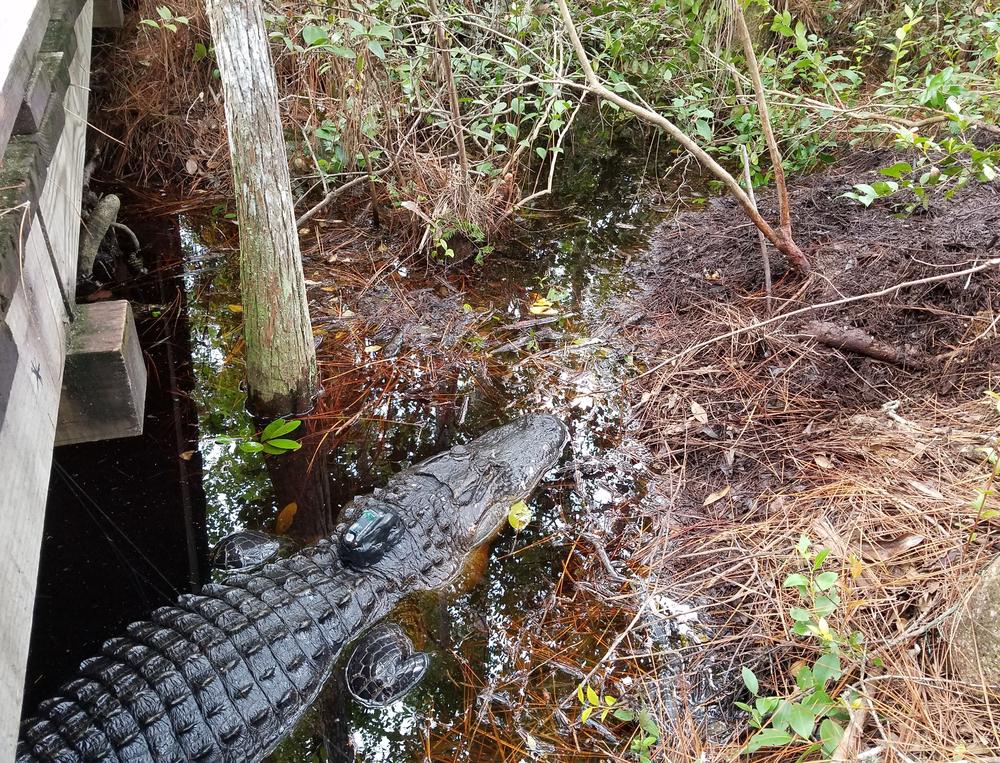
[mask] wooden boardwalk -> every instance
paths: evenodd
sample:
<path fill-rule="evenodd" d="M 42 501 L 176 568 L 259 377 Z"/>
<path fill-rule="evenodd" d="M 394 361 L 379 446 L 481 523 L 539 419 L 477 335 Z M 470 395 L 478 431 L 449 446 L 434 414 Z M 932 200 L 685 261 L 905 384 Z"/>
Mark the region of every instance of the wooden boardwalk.
<path fill-rule="evenodd" d="M 96 16 L 120 23 L 120 3 L 103 0 L 3 0 L 0 15 L 0 201 L 0 502 L 5 526 L 0 535 L 0 761 L 14 759 L 48 485 L 69 339 L 81 310 L 74 304 L 79 237 L 89 89 L 92 30 Z"/>

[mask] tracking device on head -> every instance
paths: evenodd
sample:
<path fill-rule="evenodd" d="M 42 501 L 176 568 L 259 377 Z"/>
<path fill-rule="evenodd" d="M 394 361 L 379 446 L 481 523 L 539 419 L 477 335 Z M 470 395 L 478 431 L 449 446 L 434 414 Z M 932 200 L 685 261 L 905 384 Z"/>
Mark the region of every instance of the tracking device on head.
<path fill-rule="evenodd" d="M 388 509 L 368 507 L 364 509 L 361 514 L 345 531 L 339 546 L 339 557 L 346 567 L 363 568 L 377 563 L 384 555 L 401 538 L 403 531 L 403 525 L 398 515 Z"/>

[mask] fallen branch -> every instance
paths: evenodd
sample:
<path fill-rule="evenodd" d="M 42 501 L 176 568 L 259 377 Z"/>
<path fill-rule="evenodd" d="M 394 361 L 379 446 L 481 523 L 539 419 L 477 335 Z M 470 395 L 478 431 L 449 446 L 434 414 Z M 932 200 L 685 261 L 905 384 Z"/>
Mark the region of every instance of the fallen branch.
<path fill-rule="evenodd" d="M 330 191 L 315 205 L 299 217 L 296 221 L 296 227 L 302 226 L 332 202 L 336 197 L 349 190 L 365 182 L 374 177 L 378 177 L 387 173 L 391 168 L 391 166 L 387 166 L 373 173 L 366 173 L 355 178 Z"/>
<path fill-rule="evenodd" d="M 924 368 L 930 365 L 929 359 L 911 348 L 899 348 L 877 340 L 862 329 L 842 326 L 826 321 L 814 320 L 805 325 L 803 331 L 814 338 L 820 343 L 833 348 L 867 356 L 872 358 L 904 367 Z"/>

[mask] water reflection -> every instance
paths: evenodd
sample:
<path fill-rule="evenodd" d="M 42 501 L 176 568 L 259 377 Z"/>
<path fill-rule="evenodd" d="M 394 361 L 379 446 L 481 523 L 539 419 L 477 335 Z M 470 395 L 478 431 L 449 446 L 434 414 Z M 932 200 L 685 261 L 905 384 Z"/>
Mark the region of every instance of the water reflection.
<path fill-rule="evenodd" d="M 530 503 L 535 519 L 522 533 L 504 533 L 489 551 L 480 581 L 470 590 L 412 600 L 395 614 L 420 649 L 431 652 L 434 666 L 417 689 L 388 708 L 373 710 L 344 703 L 344 689 L 334 680 L 292 736 L 273 753 L 274 761 L 354 760 L 355 750 L 364 761 L 404 761 L 431 754 L 448 759 L 471 759 L 465 726 L 517 706 L 517 679 L 531 662 L 518 630 L 541 625 L 532 619 L 554 595 L 572 532 L 602 524 L 602 508 L 636 495 L 641 488 L 627 461 L 614 453 L 625 418 L 613 390 L 630 362 L 609 349 L 600 334 L 611 301 L 637 289 L 624 263 L 658 216 L 636 193 L 643 160 L 612 144 L 602 152 L 583 151 L 578 166 L 563 171 L 567 180 L 552 199 L 553 211 L 529 219 L 519 247 L 491 257 L 463 294 L 475 314 L 495 311 L 496 321 L 508 325 L 535 318 L 526 309 L 526 293 L 556 293 L 563 319 L 532 330 L 519 351 L 500 353 L 488 363 L 476 362 L 445 381 L 424 378 L 417 362 L 409 372 L 410 387 L 390 383 L 393 363 L 409 362 L 406 331 L 396 359 L 379 367 L 359 352 L 357 362 L 371 371 L 350 395 L 353 407 L 343 407 L 343 399 L 321 401 L 319 411 L 305 421 L 302 451 L 270 459 L 216 442 L 218 436 L 249 437 L 259 428 L 243 409 L 240 321 L 234 254 L 214 247 L 189 219 L 183 238 L 187 259 L 184 276 L 195 348 L 194 357 L 209 535 L 213 540 L 240 528 L 272 531 L 289 504 L 296 505 L 288 532 L 305 543 L 331 531 L 336 511 L 350 498 L 384 482 L 391 473 L 455 443 L 467 441 L 524 411 L 555 411 L 570 421 L 572 467 Z M 343 294 L 329 325 L 334 328 L 351 305 Z M 335 438 L 329 438 L 333 411 L 344 421 Z M 515 716 L 523 738 L 527 725 L 544 721 Z M 395 336 L 370 340 L 370 346 L 398 343 Z M 463 341 L 485 341 L 481 329 Z"/>

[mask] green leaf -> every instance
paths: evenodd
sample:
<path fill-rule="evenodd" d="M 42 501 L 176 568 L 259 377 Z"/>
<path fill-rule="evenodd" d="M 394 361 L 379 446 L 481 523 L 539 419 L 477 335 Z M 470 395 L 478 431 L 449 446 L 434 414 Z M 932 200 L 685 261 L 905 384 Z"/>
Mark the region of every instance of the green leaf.
<path fill-rule="evenodd" d="M 808 581 L 806 577 L 798 573 L 792 573 L 786 577 L 782 585 L 784 588 L 799 587 L 803 587 L 808 585 Z"/>
<path fill-rule="evenodd" d="M 140 25 L 144 25 L 155 29 L 159 29 L 159 24 L 157 21 L 150 19 L 142 19 L 139 23 Z"/>
<path fill-rule="evenodd" d="M 804 739 L 810 739 L 815 725 L 816 718 L 812 710 L 801 704 L 792 703 L 789 713 L 789 723 L 792 729 L 800 736 Z"/>
<path fill-rule="evenodd" d="M 386 55 L 381 43 L 377 40 L 368 40 L 367 46 L 368 50 L 378 58 L 383 61 Z"/>
<path fill-rule="evenodd" d="M 303 28 L 301 33 L 304 43 L 309 47 L 325 43 L 328 39 L 327 30 L 322 27 L 311 25 Z"/>
<path fill-rule="evenodd" d="M 830 756 L 834 753 L 840 742 L 844 734 L 844 729 L 835 721 L 828 718 L 823 720 L 820 725 L 819 732 L 823 750 L 826 755 Z"/>
<path fill-rule="evenodd" d="M 790 607 L 789 613 L 793 620 L 799 623 L 804 622 L 808 622 L 812 620 L 812 613 L 805 609 L 798 607 Z"/>
<path fill-rule="evenodd" d="M 755 752 L 764 747 L 779 747 L 787 745 L 793 741 L 793 737 L 786 732 L 771 728 L 767 728 L 760 731 L 753 735 L 748 742 L 746 748 L 748 752 Z"/>
<path fill-rule="evenodd" d="M 815 680 L 817 686 L 825 686 L 829 680 L 838 680 L 842 674 L 842 670 L 839 656 L 833 652 L 828 652 L 817 659 L 813 666 L 812 670 Z"/>
<path fill-rule="evenodd" d="M 581 721 L 586 722 L 591 715 L 595 709 L 593 706 L 588 706 L 582 711 Z"/>
<path fill-rule="evenodd" d="M 265 441 L 263 444 L 282 451 L 294 451 L 301 448 L 301 443 L 295 440 L 278 438 Z"/>
<path fill-rule="evenodd" d="M 530 523 L 533 516 L 531 511 L 524 501 L 518 501 L 509 507 L 507 519 L 510 525 L 514 530 L 519 531 L 525 528 Z M 593 690 L 588 687 L 588 693 Z"/>
<path fill-rule="evenodd" d="M 620 708 L 614 710 L 612 714 L 615 718 L 621 721 L 628 722 L 632 722 L 635 718 L 634 713 L 629 710 Z"/>
<path fill-rule="evenodd" d="M 255 441 L 247 441 L 240 444 L 239 449 L 244 452 L 251 453 L 264 451 L 265 447 L 263 444 Z"/>
<path fill-rule="evenodd" d="M 280 418 L 269 423 L 262 432 L 261 436 L 261 440 L 265 441 L 275 439 L 273 438 L 281 437 L 293 431 L 301 425 L 301 420 L 297 419 L 288 420 Z"/>
<path fill-rule="evenodd" d="M 759 682 L 753 671 L 749 668 L 744 666 L 741 671 L 742 678 L 744 683 L 751 693 L 755 695 L 759 694 Z"/>
<path fill-rule="evenodd" d="M 803 665 L 797 672 L 795 676 L 796 685 L 802 690 L 805 691 L 813 687 L 813 679 L 814 679 L 812 671 L 809 667 Z"/>
<path fill-rule="evenodd" d="M 158 6 L 156 10 L 161 19 L 166 20 L 170 20 L 173 14 L 169 7 L 165 6 Z"/>
<path fill-rule="evenodd" d="M 813 562 L 812 567 L 812 571 L 818 571 L 822 566 L 829 554 L 831 550 L 823 548 L 819 551 L 816 556 Z"/>
<path fill-rule="evenodd" d="M 819 574 L 815 579 L 815 584 L 818 590 L 825 591 L 836 585 L 839 577 L 836 572 L 828 571 Z"/>
<path fill-rule="evenodd" d="M 837 606 L 837 602 L 833 600 L 833 597 L 821 595 L 816 597 L 813 603 L 814 610 L 819 617 L 826 617 L 833 613 Z"/>
<path fill-rule="evenodd" d="M 640 728 L 654 741 L 659 738 L 660 732 L 656 723 L 649 714 L 648 709 L 644 708 L 640 711 L 638 720 Z"/>
<path fill-rule="evenodd" d="M 897 179 L 897 180 L 913 172 L 913 169 L 909 163 L 901 161 L 880 170 L 880 173 L 886 176 Z"/>
<path fill-rule="evenodd" d="M 800 534 L 800 537 L 796 546 L 796 550 L 800 555 L 804 555 L 809 548 L 811 544 L 810 538 L 804 534 Z"/>
<path fill-rule="evenodd" d="M 194 51 L 192 58 L 192 63 L 196 63 L 203 59 L 207 56 L 208 52 L 206 47 L 203 43 L 199 42 L 195 44 Z"/>
<path fill-rule="evenodd" d="M 544 160 L 546 156 L 547 152 L 546 148 L 540 146 L 535 148 L 535 152 L 540 158 Z"/>

